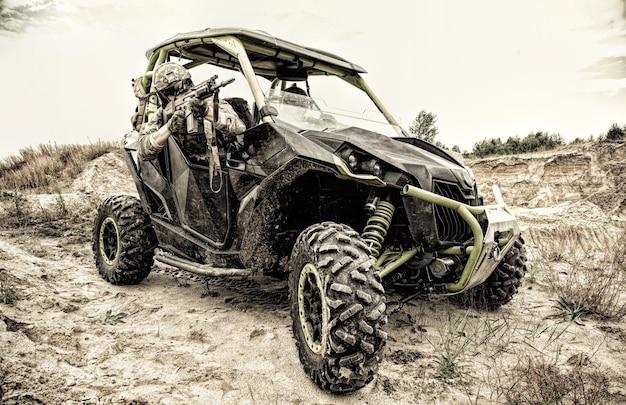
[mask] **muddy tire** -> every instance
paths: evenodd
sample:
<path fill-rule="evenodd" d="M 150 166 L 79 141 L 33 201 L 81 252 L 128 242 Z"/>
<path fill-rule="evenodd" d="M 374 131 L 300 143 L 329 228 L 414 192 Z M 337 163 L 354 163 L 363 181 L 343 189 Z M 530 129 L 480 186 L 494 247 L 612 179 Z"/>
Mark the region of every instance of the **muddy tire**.
<path fill-rule="evenodd" d="M 454 301 L 466 307 L 471 307 L 479 309 L 495 310 L 503 305 L 508 303 L 519 290 L 527 270 L 527 264 L 526 252 L 523 239 L 520 237 L 514 244 L 512 248 L 508 251 L 505 257 L 492 274 L 483 284 L 477 286 L 466 292 L 452 297 Z"/>
<path fill-rule="evenodd" d="M 368 384 L 376 376 L 387 336 L 382 327 L 386 322 L 386 297 L 378 273 L 373 270 L 373 259 L 369 258 L 369 249 L 363 242 L 357 232 L 346 226 L 329 222 L 310 226 L 298 236 L 292 252 L 289 265 L 290 308 L 293 324 L 293 331 L 300 359 L 305 371 L 319 387 L 328 392 L 337 393 L 353 392 Z"/>
<path fill-rule="evenodd" d="M 95 257 L 96 266 L 101 277 L 114 285 L 124 285 L 137 284 L 147 277 L 154 262 L 154 250 L 157 244 L 155 233 L 151 225 L 149 216 L 144 212 L 138 199 L 128 195 L 115 195 L 104 200 L 98 208 L 94 224 L 92 236 L 92 247 Z"/>

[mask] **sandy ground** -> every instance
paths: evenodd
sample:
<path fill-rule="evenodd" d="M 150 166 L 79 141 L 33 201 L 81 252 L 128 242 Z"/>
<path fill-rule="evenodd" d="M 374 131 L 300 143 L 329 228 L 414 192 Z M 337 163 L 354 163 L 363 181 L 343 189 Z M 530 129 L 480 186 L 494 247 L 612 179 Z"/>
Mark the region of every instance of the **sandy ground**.
<path fill-rule="evenodd" d="M 24 228 L 0 230 L 0 342 L 0 404 L 420 404 L 507 403 L 507 394 L 524 375 L 523 366 L 533 359 L 570 373 L 575 365 L 582 365 L 588 382 L 600 375 L 610 403 L 626 403 L 626 321 L 589 318 L 566 320 L 555 307 L 556 296 L 545 281 L 551 273 L 567 274 L 568 265 L 545 260 L 555 252 L 582 252 L 585 258 L 607 249 L 623 230 L 625 195 L 615 196 L 625 153 L 620 149 L 608 159 L 602 150 L 588 146 L 548 155 L 492 159 L 471 163 L 478 178 L 486 187 L 497 181 L 525 229 L 528 249 L 533 262 L 523 289 L 512 302 L 494 313 L 463 309 L 445 300 L 431 301 L 417 300 L 403 306 L 394 304 L 399 297 L 389 294 L 389 338 L 378 379 L 361 391 L 347 396 L 328 395 L 318 389 L 302 371 L 292 336 L 285 285 L 271 279 L 208 281 L 187 275 L 165 265 L 156 265 L 147 279 L 138 286 L 112 286 L 100 278 L 93 263 L 90 244 L 91 212 L 73 219 Z M 134 192 L 118 156 L 111 153 L 94 161 L 63 195 L 68 204 L 94 204 L 109 192 Z M 52 204 L 57 196 L 32 196 L 35 205 Z M 572 169 L 586 163 L 587 170 Z"/>

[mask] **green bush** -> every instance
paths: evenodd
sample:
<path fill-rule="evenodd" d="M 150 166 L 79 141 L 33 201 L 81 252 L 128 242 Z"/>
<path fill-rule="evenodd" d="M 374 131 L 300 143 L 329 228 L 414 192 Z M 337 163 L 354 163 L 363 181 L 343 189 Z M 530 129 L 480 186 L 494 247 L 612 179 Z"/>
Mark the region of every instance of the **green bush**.
<path fill-rule="evenodd" d="M 478 158 L 495 155 L 526 153 L 552 149 L 564 144 L 563 137 L 559 134 L 551 134 L 541 131 L 532 132 L 523 138 L 516 137 L 510 137 L 504 143 L 498 138 L 485 139 L 474 144 L 471 155 Z"/>
<path fill-rule="evenodd" d="M 510 137 L 504 142 L 499 138 L 484 139 L 474 144 L 471 153 L 465 153 L 466 157 L 480 158 L 497 155 L 506 155 L 535 152 L 553 149 L 565 144 L 563 138 L 560 134 L 552 134 L 542 131 L 530 132 L 526 137 L 522 138 L 518 136 Z M 598 138 L 598 141 L 620 141 L 626 139 L 626 125 L 620 127 L 617 123 L 614 123 L 605 134 L 601 134 Z M 576 138 L 570 143 L 573 144 L 594 141 L 594 136 L 590 136 L 588 139 Z"/>
<path fill-rule="evenodd" d="M 620 140 L 624 140 L 626 137 L 626 125 L 622 127 L 621 127 L 616 123 L 614 123 L 607 132 L 606 135 L 601 136 L 599 140 L 615 141 Z"/>

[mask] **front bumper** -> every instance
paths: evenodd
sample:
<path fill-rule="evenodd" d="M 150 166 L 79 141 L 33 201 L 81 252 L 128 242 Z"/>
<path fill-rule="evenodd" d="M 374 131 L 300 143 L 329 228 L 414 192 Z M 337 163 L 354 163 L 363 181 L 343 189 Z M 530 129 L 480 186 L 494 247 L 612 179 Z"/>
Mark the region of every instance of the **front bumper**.
<path fill-rule="evenodd" d="M 496 204 L 483 206 L 471 206 L 407 184 L 402 191 L 402 195 L 418 198 L 427 202 L 439 205 L 456 211 L 469 226 L 473 235 L 472 244 L 465 246 L 456 246 L 446 249 L 440 253 L 446 255 L 470 254 L 458 281 L 454 283 L 449 283 L 445 285 L 447 292 L 453 294 L 459 293 L 483 283 L 492 273 L 511 248 L 521 233 L 518 223 L 503 200 L 500 190 L 497 186 L 493 185 L 493 191 Z M 484 216 L 488 222 L 484 233 L 475 216 Z"/>

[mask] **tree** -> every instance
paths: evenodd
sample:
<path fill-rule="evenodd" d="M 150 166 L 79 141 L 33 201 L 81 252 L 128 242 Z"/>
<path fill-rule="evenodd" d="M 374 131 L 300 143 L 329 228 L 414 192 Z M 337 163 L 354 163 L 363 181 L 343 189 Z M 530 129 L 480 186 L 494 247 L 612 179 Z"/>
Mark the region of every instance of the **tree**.
<path fill-rule="evenodd" d="M 508 138 L 504 143 L 498 138 L 484 139 L 474 144 L 472 152 L 472 155 L 479 158 L 494 155 L 512 154 L 534 152 L 541 150 L 550 150 L 564 144 L 563 137 L 559 134 L 552 134 L 542 131 L 535 131 L 520 139 L 518 136 Z"/>
<path fill-rule="evenodd" d="M 438 129 L 436 125 L 437 118 L 436 114 L 422 110 L 415 119 L 413 123 L 409 128 L 409 132 L 414 135 L 418 138 L 431 143 L 435 143 L 435 139 L 438 134 Z"/>
<path fill-rule="evenodd" d="M 495 155 L 503 153 L 503 146 L 502 141 L 498 138 L 490 138 L 488 139 L 484 139 L 478 142 L 473 145 L 472 154 L 476 157 L 480 158 L 488 156 Z"/>
<path fill-rule="evenodd" d="M 607 140 L 621 140 L 625 138 L 626 138 L 626 126 L 622 127 L 621 127 L 616 123 L 614 123 L 607 132 L 606 137 Z"/>

